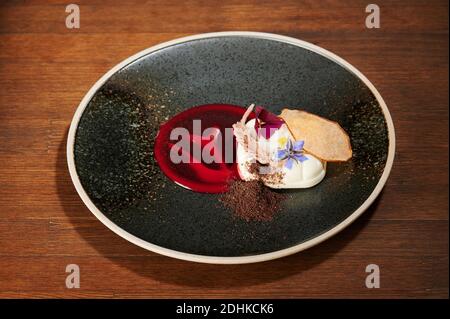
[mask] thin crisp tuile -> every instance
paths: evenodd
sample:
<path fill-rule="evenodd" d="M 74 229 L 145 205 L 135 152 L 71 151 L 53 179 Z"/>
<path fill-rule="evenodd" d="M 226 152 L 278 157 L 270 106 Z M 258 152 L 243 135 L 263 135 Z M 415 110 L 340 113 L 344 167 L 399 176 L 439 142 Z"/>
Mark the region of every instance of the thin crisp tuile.
<path fill-rule="evenodd" d="M 305 140 L 304 150 L 324 161 L 331 162 L 340 162 L 349 160 L 352 156 L 352 149 L 349 136 L 345 131 L 338 123 L 304 111 L 288 109 L 283 109 L 281 116 L 287 125 L 289 130 L 296 140 Z"/>

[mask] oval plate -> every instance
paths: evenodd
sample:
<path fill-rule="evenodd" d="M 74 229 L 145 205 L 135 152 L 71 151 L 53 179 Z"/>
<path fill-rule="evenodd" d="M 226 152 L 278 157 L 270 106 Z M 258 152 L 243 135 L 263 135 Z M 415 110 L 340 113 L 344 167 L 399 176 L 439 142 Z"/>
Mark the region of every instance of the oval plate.
<path fill-rule="evenodd" d="M 395 148 L 395 135 L 391 116 L 381 96 L 369 80 L 354 67 L 331 52 L 301 40 L 273 34 L 249 32 L 219 32 L 186 37 L 154 46 L 127 59 L 110 70 L 91 88 L 81 102 L 73 118 L 68 135 L 67 156 L 70 174 L 77 191 L 85 204 L 98 219 L 115 233 L 138 246 L 171 257 L 198 262 L 229 264 L 258 262 L 290 255 L 315 245 L 339 232 L 361 215 L 379 194 L 387 179 L 393 163 Z M 351 161 L 339 164 L 330 163 L 324 180 L 314 188 L 290 191 L 282 210 L 269 222 L 246 222 L 232 217 L 232 213 L 218 204 L 217 195 L 192 192 L 173 183 L 165 177 L 154 160 L 152 148 L 159 124 L 181 111 L 191 107 L 211 103 L 222 103 L 246 106 L 252 103 L 265 106 L 272 112 L 279 113 L 283 107 L 299 108 L 338 122 L 350 135 L 354 156 Z"/>

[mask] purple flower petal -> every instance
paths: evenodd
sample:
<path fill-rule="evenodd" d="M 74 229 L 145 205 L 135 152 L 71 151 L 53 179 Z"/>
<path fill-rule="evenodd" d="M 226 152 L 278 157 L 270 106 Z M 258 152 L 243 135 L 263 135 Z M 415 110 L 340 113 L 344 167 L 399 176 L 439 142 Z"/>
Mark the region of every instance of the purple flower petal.
<path fill-rule="evenodd" d="M 304 141 L 302 140 L 298 141 L 295 141 L 293 146 L 293 150 L 296 151 L 300 151 L 302 150 L 304 145 Z"/>
<path fill-rule="evenodd" d="M 286 162 L 285 165 L 286 168 L 291 169 L 292 169 L 293 163 L 294 163 L 294 159 L 291 157 L 289 157 Z"/>
<path fill-rule="evenodd" d="M 294 157 L 301 162 L 303 162 L 309 159 L 307 158 L 309 157 L 304 156 L 306 155 L 300 154 L 294 154 Z"/>
<path fill-rule="evenodd" d="M 277 159 L 280 160 L 286 157 L 287 155 L 287 151 L 284 149 L 280 150 L 278 150 L 276 156 Z"/>

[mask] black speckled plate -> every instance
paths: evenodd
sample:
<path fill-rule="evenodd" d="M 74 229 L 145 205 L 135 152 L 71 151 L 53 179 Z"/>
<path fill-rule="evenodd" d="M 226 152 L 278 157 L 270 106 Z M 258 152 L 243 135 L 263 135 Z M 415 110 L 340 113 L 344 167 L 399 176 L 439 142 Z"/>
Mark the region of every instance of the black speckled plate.
<path fill-rule="evenodd" d="M 92 213 L 114 232 L 139 246 L 172 257 L 200 262 L 219 263 L 245 263 L 263 261 L 288 255 L 310 247 L 334 235 L 355 220 L 374 200 L 387 180 L 394 159 L 395 137 L 393 125 L 388 109 L 377 90 L 361 73 L 348 63 L 330 52 L 306 42 L 291 38 L 272 34 L 245 32 L 226 32 L 193 36 L 164 43 L 143 51 L 119 64 L 102 77 L 85 96 L 75 113 L 68 136 L 67 152 L 70 174 L 79 194 Z M 153 143 L 160 123 L 181 111 L 191 107 L 211 103 L 222 103 L 246 106 L 252 103 L 263 105 L 273 112 L 280 112 L 284 106 L 297 107 L 340 123 L 350 135 L 354 156 L 351 161 L 339 164 L 329 163 L 325 180 L 313 188 L 290 191 L 289 199 L 283 205 L 283 209 L 269 222 L 248 222 L 231 217 L 232 213 L 218 204 L 217 195 L 192 192 L 179 186 L 167 179 L 153 159 Z"/>

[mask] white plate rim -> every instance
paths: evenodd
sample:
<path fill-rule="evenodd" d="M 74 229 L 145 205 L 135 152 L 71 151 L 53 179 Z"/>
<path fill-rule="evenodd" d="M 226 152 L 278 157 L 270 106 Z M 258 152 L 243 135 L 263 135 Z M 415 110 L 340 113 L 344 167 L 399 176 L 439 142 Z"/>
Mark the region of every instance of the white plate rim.
<path fill-rule="evenodd" d="M 221 264 L 241 264 L 261 262 L 276 259 L 302 251 L 318 244 L 340 232 L 359 217 L 373 202 L 380 193 L 388 178 L 393 165 L 395 150 L 395 131 L 391 115 L 381 95 L 372 83 L 356 68 L 348 62 L 330 51 L 305 41 L 286 36 L 269 33 L 245 31 L 222 32 L 204 33 L 180 38 L 162 43 L 143 50 L 114 66 L 94 84 L 81 101 L 75 112 L 69 129 L 66 146 L 68 169 L 75 188 L 84 203 L 93 214 L 107 227 L 119 236 L 136 245 L 153 252 L 178 259 L 202 263 Z M 380 105 L 384 114 L 388 130 L 389 145 L 386 163 L 382 176 L 373 191 L 363 204 L 344 220 L 329 230 L 311 239 L 296 245 L 276 251 L 262 254 L 232 257 L 210 256 L 186 253 L 162 247 L 143 240 L 124 230 L 110 220 L 94 205 L 81 184 L 76 170 L 73 152 L 76 132 L 79 121 L 88 103 L 97 91 L 113 74 L 132 62 L 152 52 L 174 45 L 195 40 L 220 37 L 238 37 L 260 38 L 287 43 L 307 49 L 323 56 L 342 66 L 360 79 L 371 91 Z"/>

